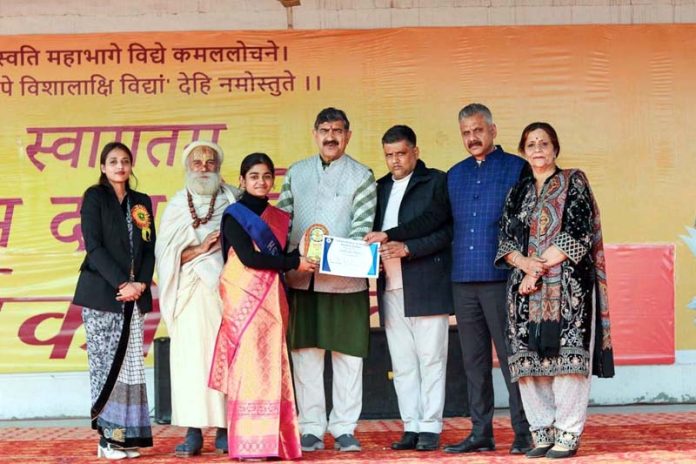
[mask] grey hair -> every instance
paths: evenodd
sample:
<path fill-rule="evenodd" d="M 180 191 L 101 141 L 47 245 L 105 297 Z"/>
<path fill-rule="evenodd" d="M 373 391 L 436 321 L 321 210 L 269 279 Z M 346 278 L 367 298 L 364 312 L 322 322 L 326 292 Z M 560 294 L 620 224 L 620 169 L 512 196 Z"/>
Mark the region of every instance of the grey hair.
<path fill-rule="evenodd" d="M 471 103 L 462 108 L 459 113 L 458 118 L 460 122 L 464 119 L 477 115 L 482 115 L 488 124 L 493 124 L 493 119 L 492 114 L 489 108 L 482 104 L 478 103 Z"/>

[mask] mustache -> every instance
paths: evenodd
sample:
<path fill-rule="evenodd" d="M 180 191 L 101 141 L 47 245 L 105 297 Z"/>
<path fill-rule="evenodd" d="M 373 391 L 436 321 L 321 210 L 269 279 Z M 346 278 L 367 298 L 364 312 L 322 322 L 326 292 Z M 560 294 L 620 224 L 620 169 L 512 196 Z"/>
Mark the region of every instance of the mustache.
<path fill-rule="evenodd" d="M 323 145 L 326 146 L 330 145 L 337 146 L 338 144 L 338 142 L 336 141 L 330 140 L 332 141 L 327 141 L 323 142 Z"/>
<path fill-rule="evenodd" d="M 468 147 L 481 146 L 482 146 L 482 142 L 476 141 L 472 142 L 471 141 L 468 145 Z"/>

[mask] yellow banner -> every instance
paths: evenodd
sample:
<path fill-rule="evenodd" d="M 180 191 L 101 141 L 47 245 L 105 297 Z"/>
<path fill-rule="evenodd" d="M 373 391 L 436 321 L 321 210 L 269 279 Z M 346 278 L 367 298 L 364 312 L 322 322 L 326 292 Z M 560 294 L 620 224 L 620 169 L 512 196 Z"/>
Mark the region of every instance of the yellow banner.
<path fill-rule="evenodd" d="M 562 147 L 559 165 L 585 170 L 602 208 L 605 243 L 676 243 L 676 348 L 696 349 L 694 314 L 687 306 L 696 292 L 696 260 L 679 236 L 694 223 L 693 190 L 696 167 L 691 125 L 696 118 L 695 75 L 696 25 L 631 26 L 515 27 L 401 29 L 363 31 L 134 33 L 45 36 L 5 36 L 0 38 L 0 305 L 0 373 L 85 370 L 87 365 L 79 309 L 69 306 L 84 251 L 79 225 L 79 207 L 83 191 L 98 180 L 98 151 L 107 142 L 118 139 L 131 146 L 136 156 L 137 189 L 151 195 L 160 214 L 169 196 L 183 186 L 182 148 L 193 139 L 218 141 L 227 153 L 222 172 L 227 181 L 236 185 L 240 158 L 253 151 L 267 152 L 281 169 L 317 151 L 310 133 L 316 112 L 331 105 L 346 110 L 354 133 L 347 152 L 372 167 L 378 177 L 386 173 L 380 142 L 381 133 L 394 124 L 410 124 L 418 135 L 422 158 L 431 166 L 447 169 L 466 155 L 458 132 L 457 113 L 462 106 L 475 100 L 491 107 L 498 127 L 498 142 L 508 151 L 514 151 L 523 126 L 535 120 L 549 121 L 557 128 Z M 149 337 L 155 336 L 155 317 L 148 330 Z"/>

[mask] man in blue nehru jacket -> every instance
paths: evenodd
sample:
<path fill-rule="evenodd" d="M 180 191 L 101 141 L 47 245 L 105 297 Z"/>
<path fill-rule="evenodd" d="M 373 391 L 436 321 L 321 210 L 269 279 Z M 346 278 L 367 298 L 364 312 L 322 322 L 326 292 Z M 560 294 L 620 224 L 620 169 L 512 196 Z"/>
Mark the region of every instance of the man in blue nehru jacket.
<path fill-rule="evenodd" d="M 507 192 L 518 180 L 525 164 L 521 157 L 505 153 L 501 147 L 494 145 L 497 129 L 489 109 L 482 104 L 472 103 L 459 112 L 459 125 L 464 146 L 471 156 L 453 166 L 448 173 L 448 190 L 454 229 L 452 255 L 452 280 L 454 305 L 467 381 L 469 406 L 472 423 L 472 433 L 459 443 L 447 446 L 444 451 L 454 453 L 495 450 L 492 423 L 494 408 L 491 341 L 493 341 L 509 394 L 510 415 L 515 437 L 510 454 L 522 454 L 531 448 L 531 439 L 517 384 L 510 383 L 505 336 L 506 319 L 505 294 L 507 271 L 494 268 L 494 259 L 497 248 L 498 226 Z"/>

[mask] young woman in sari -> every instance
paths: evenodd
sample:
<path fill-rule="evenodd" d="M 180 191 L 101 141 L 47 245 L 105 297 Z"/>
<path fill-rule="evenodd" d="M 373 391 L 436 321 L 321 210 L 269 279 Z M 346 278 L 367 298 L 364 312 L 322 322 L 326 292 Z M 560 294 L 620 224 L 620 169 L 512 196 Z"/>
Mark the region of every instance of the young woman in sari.
<path fill-rule="evenodd" d="M 296 253 L 284 254 L 290 219 L 288 214 L 268 204 L 268 195 L 274 183 L 274 168 L 272 160 L 264 153 L 252 153 L 241 162 L 240 181 L 244 193 L 241 199 L 228 207 L 223 216 L 222 227 L 222 252 L 226 263 L 220 279 L 220 291 L 224 306 L 223 319 L 219 332 L 210 377 L 210 387 L 226 393 L 228 404 L 228 449 L 230 458 L 251 459 L 274 457 L 285 459 L 301 458 L 301 452 L 293 389 L 286 344 L 286 332 L 288 320 L 288 304 L 281 272 L 294 269 L 313 273 L 315 265 Z"/>
<path fill-rule="evenodd" d="M 84 194 L 81 210 L 81 227 L 87 254 L 81 267 L 73 303 L 83 307 L 82 315 L 86 333 L 92 404 L 91 412 L 92 428 L 97 430 L 100 436 L 97 456 L 109 459 L 133 458 L 139 456 L 138 448 L 153 446 L 146 390 L 143 355 L 143 315 L 153 309 L 150 288 L 154 267 L 155 231 L 150 197 L 133 190 L 130 185 L 133 157 L 128 147 L 116 141 L 104 146 L 100 159 L 101 175 L 97 184 L 87 189 Z"/>
<path fill-rule="evenodd" d="M 610 336 L 605 267 L 599 212 L 585 174 L 578 170 L 557 168 L 556 161 L 560 148 L 556 131 L 547 123 L 537 122 L 525 127 L 518 147 L 519 153 L 526 158 L 531 169 L 509 192 L 502 219 L 496 265 L 512 267 L 507 286 L 508 324 L 507 329 L 509 364 L 512 380 L 519 381 L 521 397 L 536 447 L 526 453 L 527 457 L 567 458 L 576 454 L 585 422 L 592 374 L 602 377 L 614 376 L 613 353 Z"/>

